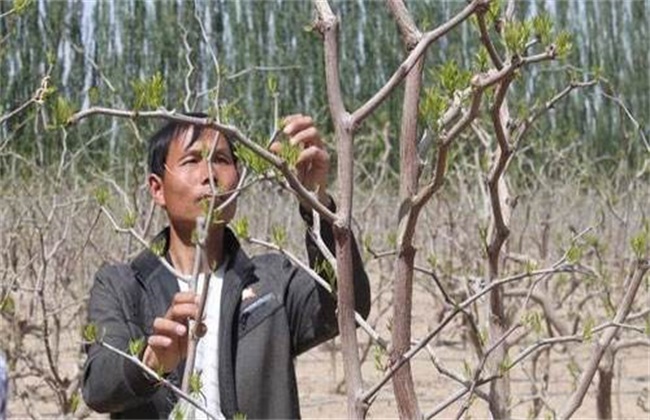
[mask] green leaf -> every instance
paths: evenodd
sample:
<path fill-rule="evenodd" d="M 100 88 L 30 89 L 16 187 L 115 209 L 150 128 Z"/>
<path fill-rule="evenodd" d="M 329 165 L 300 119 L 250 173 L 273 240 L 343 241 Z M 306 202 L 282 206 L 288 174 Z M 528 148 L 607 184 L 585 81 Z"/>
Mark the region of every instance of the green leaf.
<path fill-rule="evenodd" d="M 277 87 L 278 83 L 277 78 L 273 75 L 272 75 L 267 78 L 267 88 L 270 94 L 275 95 L 277 92 Z"/>
<path fill-rule="evenodd" d="M 254 173 L 258 175 L 262 175 L 266 173 L 271 169 L 271 165 L 265 160 L 254 152 L 254 151 L 243 145 L 239 143 L 236 143 L 234 151 L 235 155 L 240 162 L 241 162 L 247 167 Z"/>
<path fill-rule="evenodd" d="M 79 406 L 81 398 L 80 397 L 80 392 L 76 392 L 71 396 L 70 401 L 70 413 L 74 414 L 77 410 Z"/>
<path fill-rule="evenodd" d="M 1 312 L 7 315 L 12 316 L 15 314 L 15 303 L 12 297 L 8 295 L 2 300 L 2 301 L 0 305 L 0 312 Z"/>
<path fill-rule="evenodd" d="M 12 9 L 13 8 L 16 14 L 20 14 L 24 11 L 34 3 L 34 0 L 14 0 Z"/>
<path fill-rule="evenodd" d="M 146 108 L 157 108 L 162 105 L 165 92 L 164 80 L 161 73 L 157 72 L 150 79 L 140 80 L 132 82 L 132 86 L 134 94 L 134 101 L 133 108 L 137 111 Z"/>
<path fill-rule="evenodd" d="M 195 371 L 190 375 L 189 384 L 189 388 L 190 394 L 195 395 L 196 395 L 200 394 L 203 387 L 202 378 L 201 379 L 202 374 L 202 371 Z"/>
<path fill-rule="evenodd" d="M 144 337 L 142 337 L 138 339 L 130 339 L 128 347 L 129 353 L 130 355 L 138 357 L 144 349 L 145 347 L 145 341 Z"/>
<path fill-rule="evenodd" d="M 247 417 L 244 413 L 238 412 L 234 414 L 233 419 L 234 420 L 246 420 L 247 418 Z"/>
<path fill-rule="evenodd" d="M 561 31 L 557 37 L 555 42 L 557 55 L 560 59 L 566 57 L 573 47 L 571 34 L 566 31 Z"/>
<path fill-rule="evenodd" d="M 396 247 L 397 243 L 397 234 L 394 232 L 389 232 L 387 236 L 387 240 L 388 244 L 392 247 Z"/>
<path fill-rule="evenodd" d="M 176 404 L 170 416 L 171 419 L 176 420 L 184 420 L 185 418 L 185 408 L 184 404 Z"/>
<path fill-rule="evenodd" d="M 575 243 L 570 246 L 566 253 L 566 257 L 567 263 L 571 264 L 575 264 L 579 262 L 582 256 L 583 251 L 581 247 L 580 247 Z"/>
<path fill-rule="evenodd" d="M 592 338 L 593 334 L 593 330 L 595 323 L 594 319 L 590 316 L 585 320 L 585 324 L 583 327 L 583 331 L 582 335 L 584 340 L 589 342 Z"/>
<path fill-rule="evenodd" d="M 166 241 L 166 239 L 161 237 L 156 240 L 152 241 L 150 245 L 150 249 L 153 254 L 161 258 L 164 254 L 167 246 Z"/>
<path fill-rule="evenodd" d="M 532 311 L 525 314 L 524 317 L 523 323 L 530 328 L 537 334 L 541 334 L 543 326 L 542 321 L 542 315 L 536 311 Z"/>
<path fill-rule="evenodd" d="M 502 375 L 508 372 L 512 367 L 512 362 L 509 356 L 507 355 L 506 355 L 499 365 L 499 374 Z"/>
<path fill-rule="evenodd" d="M 101 205 L 102 207 L 106 205 L 110 196 L 110 194 L 107 188 L 103 186 L 99 186 L 101 187 L 97 187 L 94 191 L 94 197 L 100 207 Z"/>
<path fill-rule="evenodd" d="M 536 262 L 531 260 L 527 260 L 525 264 L 525 269 L 526 273 L 530 275 L 531 273 L 537 269 L 537 264 Z"/>
<path fill-rule="evenodd" d="M 446 61 L 443 65 L 439 66 L 437 70 L 438 82 L 440 87 L 447 97 L 453 98 L 455 92 L 464 88 L 468 85 L 471 77 L 471 72 L 460 69 L 455 60 L 451 59 Z"/>
<path fill-rule="evenodd" d="M 373 352 L 374 366 L 377 371 L 384 372 L 387 367 L 385 363 L 385 359 L 386 353 L 382 347 L 377 345 L 373 345 Z"/>
<path fill-rule="evenodd" d="M 490 64 L 490 60 L 489 55 L 487 50 L 484 46 L 480 46 L 479 50 L 474 56 L 475 60 L 474 65 L 475 70 L 479 72 L 486 72 L 489 68 Z"/>
<path fill-rule="evenodd" d="M 287 235 L 286 230 L 281 226 L 277 225 L 273 225 L 271 229 L 272 229 L 272 240 L 278 247 L 282 248 L 286 245 Z"/>
<path fill-rule="evenodd" d="M 126 228 L 133 228 L 135 225 L 137 220 L 137 216 L 133 211 L 129 210 L 128 210 L 124 217 L 124 219 L 123 223 Z"/>
<path fill-rule="evenodd" d="M 287 163 L 290 168 L 294 168 L 300 154 L 301 150 L 300 146 L 296 145 L 293 145 L 288 142 L 284 142 L 280 151 L 279 155 L 283 160 L 287 162 Z"/>
<path fill-rule="evenodd" d="M 488 5 L 488 10 L 486 15 L 488 24 L 491 25 L 498 19 L 499 19 L 501 14 L 501 10 L 502 0 L 491 0 Z"/>
<path fill-rule="evenodd" d="M 249 239 L 249 223 L 247 218 L 243 217 L 236 220 L 231 223 L 231 227 L 233 230 L 236 236 L 242 239 Z"/>
<path fill-rule="evenodd" d="M 574 381 L 578 379 L 580 375 L 581 371 L 581 370 L 579 366 L 574 359 L 571 359 L 567 366 L 569 372 L 574 380 Z"/>
<path fill-rule="evenodd" d="M 507 22 L 504 28 L 503 36 L 503 40 L 511 55 L 520 55 L 524 52 L 526 45 L 530 38 L 532 30 L 530 22 L 515 21 Z"/>
<path fill-rule="evenodd" d="M 465 360 L 463 360 L 463 370 L 465 375 L 465 379 L 469 381 L 472 380 L 473 376 L 473 372 L 471 367 L 469 363 Z"/>
<path fill-rule="evenodd" d="M 54 104 L 53 114 L 54 126 L 62 126 L 66 125 L 69 119 L 74 113 L 74 109 L 71 103 L 66 99 L 61 96 L 57 96 L 56 100 Z"/>
<path fill-rule="evenodd" d="M 540 40 L 542 44 L 547 45 L 551 42 L 551 33 L 553 29 L 553 21 L 547 13 L 543 13 L 532 18 L 532 25 L 535 36 Z"/>
<path fill-rule="evenodd" d="M 430 253 L 427 257 L 426 261 L 431 268 L 434 269 L 438 266 L 438 261 L 436 255 L 432 253 Z"/>
<path fill-rule="evenodd" d="M 435 132 L 439 130 L 439 121 L 448 105 L 448 100 L 440 92 L 437 88 L 430 87 L 425 90 L 424 96 L 420 102 L 419 112 L 426 124 L 431 130 Z"/>
<path fill-rule="evenodd" d="M 94 323 L 89 323 L 83 328 L 82 332 L 82 336 L 84 341 L 90 343 L 95 342 L 98 338 L 98 328 L 96 324 Z"/>
<path fill-rule="evenodd" d="M 89 100 L 91 104 L 98 104 L 101 98 L 101 94 L 100 90 L 96 87 L 92 86 L 88 91 L 88 94 Z"/>
<path fill-rule="evenodd" d="M 632 249 L 637 259 L 644 258 L 648 253 L 648 236 L 646 232 L 642 231 L 636 235 L 631 238 L 630 243 Z"/>
<path fill-rule="evenodd" d="M 325 259 L 316 262 L 314 269 L 322 278 L 326 280 L 331 287 L 333 292 L 335 293 L 337 289 L 336 279 L 336 275 L 334 270 L 331 264 Z"/>

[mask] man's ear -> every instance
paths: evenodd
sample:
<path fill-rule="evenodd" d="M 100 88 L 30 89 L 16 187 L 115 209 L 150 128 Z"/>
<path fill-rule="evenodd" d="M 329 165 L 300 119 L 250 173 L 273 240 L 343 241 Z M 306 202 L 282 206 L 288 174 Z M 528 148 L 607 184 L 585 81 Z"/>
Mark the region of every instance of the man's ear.
<path fill-rule="evenodd" d="M 165 204 L 164 189 L 163 182 L 161 177 L 155 174 L 149 174 L 148 179 L 148 185 L 150 194 L 155 203 L 160 206 L 164 208 L 166 203 Z"/>

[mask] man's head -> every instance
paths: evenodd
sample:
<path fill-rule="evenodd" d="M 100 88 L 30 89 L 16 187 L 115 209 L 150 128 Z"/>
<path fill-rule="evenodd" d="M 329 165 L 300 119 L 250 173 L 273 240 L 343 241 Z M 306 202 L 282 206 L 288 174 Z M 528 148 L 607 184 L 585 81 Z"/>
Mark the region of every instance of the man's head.
<path fill-rule="evenodd" d="M 202 130 L 208 129 L 204 127 L 196 127 L 189 124 L 173 121 L 169 121 L 149 139 L 148 152 L 149 173 L 158 175 L 163 178 L 165 161 L 169 150 L 169 146 L 171 142 L 179 133 L 192 127 L 196 128 L 193 133 L 192 143 L 197 140 Z M 198 113 L 188 113 L 183 115 L 199 118 L 207 118 L 208 114 L 196 112 Z M 236 157 L 234 153 L 234 146 L 231 140 L 226 137 L 227 141 L 236 162 Z"/>
<path fill-rule="evenodd" d="M 190 232 L 194 229 L 196 217 L 202 215 L 205 210 L 205 204 L 214 195 L 217 205 L 226 200 L 230 192 L 235 189 L 239 178 L 235 157 L 230 143 L 224 135 L 212 128 L 174 122 L 169 122 L 150 139 L 149 150 L 149 161 L 150 173 L 148 181 L 151 194 L 155 202 L 166 210 L 171 223 L 174 227 Z M 236 207 L 234 202 L 219 214 L 219 219 L 227 224 L 234 215 Z M 191 114 L 197 117 L 205 117 L 205 114 Z"/>

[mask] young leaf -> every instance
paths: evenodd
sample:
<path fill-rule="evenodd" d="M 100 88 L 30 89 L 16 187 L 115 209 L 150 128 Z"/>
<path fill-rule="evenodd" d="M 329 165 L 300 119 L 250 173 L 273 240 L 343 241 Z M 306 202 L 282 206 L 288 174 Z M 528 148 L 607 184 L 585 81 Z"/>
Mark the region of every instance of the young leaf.
<path fill-rule="evenodd" d="M 103 186 L 99 186 L 101 187 L 97 187 L 94 191 L 94 197 L 100 207 L 101 205 L 102 207 L 106 205 L 110 196 L 109 192 L 107 188 Z"/>
<path fill-rule="evenodd" d="M 550 17 L 546 12 L 532 18 L 532 25 L 535 36 L 540 40 L 543 45 L 548 45 L 550 42 L 550 36 L 553 29 L 553 23 Z"/>
<path fill-rule="evenodd" d="M 270 94 L 275 95 L 277 92 L 277 88 L 278 82 L 276 77 L 272 75 L 267 78 L 267 88 Z"/>
<path fill-rule="evenodd" d="M 8 295 L 0 302 L 0 312 L 10 316 L 15 314 L 15 303 L 12 297 Z"/>
<path fill-rule="evenodd" d="M 13 8 L 15 13 L 18 14 L 22 13 L 24 10 L 31 6 L 34 2 L 34 0 L 14 0 L 12 9 Z"/>
<path fill-rule="evenodd" d="M 145 341 L 144 337 L 142 337 L 138 339 L 131 339 L 128 346 L 129 352 L 132 356 L 139 356 L 144 349 L 145 347 Z"/>
<path fill-rule="evenodd" d="M 81 400 L 79 392 L 76 392 L 71 396 L 70 401 L 70 413 L 74 414 L 77 410 L 79 406 L 80 400 Z"/>
<path fill-rule="evenodd" d="M 176 404 L 170 416 L 170 419 L 177 420 L 184 420 L 185 418 L 185 408 L 184 404 Z"/>
<path fill-rule="evenodd" d="M 247 218 L 243 217 L 236 220 L 231 223 L 231 226 L 236 236 L 242 239 L 249 239 L 249 223 Z"/>
<path fill-rule="evenodd" d="M 582 251 L 581 247 L 580 247 L 574 243 L 570 247 L 567 251 L 566 253 L 566 257 L 567 263 L 571 264 L 575 264 L 578 263 L 582 256 Z"/>
<path fill-rule="evenodd" d="M 277 225 L 273 225 L 272 228 L 272 240 L 278 247 L 282 248 L 286 245 L 287 235 L 286 230 L 281 226 Z"/>
<path fill-rule="evenodd" d="M 150 249 L 153 254 L 159 257 L 163 256 L 165 252 L 166 246 L 166 241 L 163 237 L 153 241 L 150 245 Z"/>
<path fill-rule="evenodd" d="M 593 330 L 595 323 L 594 319 L 591 316 L 586 319 L 583 329 L 583 339 L 586 341 L 590 341 L 592 338 L 593 334 Z"/>
<path fill-rule="evenodd" d="M 301 151 L 300 147 L 296 145 L 292 145 L 288 142 L 284 142 L 280 151 L 279 156 L 285 161 L 286 161 L 290 168 L 294 168 L 299 156 Z"/>
<path fill-rule="evenodd" d="M 555 42 L 556 46 L 557 56 L 560 58 L 564 58 L 571 50 L 573 46 L 571 36 L 567 31 L 562 31 L 558 36 Z"/>
<path fill-rule="evenodd" d="M 499 374 L 503 375 L 504 374 L 508 372 L 512 367 L 512 362 L 509 356 L 507 354 L 506 356 L 499 366 Z"/>
<path fill-rule="evenodd" d="M 164 80 L 161 73 L 157 71 L 150 79 L 140 80 L 132 82 L 132 86 L 134 94 L 134 102 L 133 107 L 136 111 L 145 108 L 156 108 L 162 105 L 164 97 L 165 86 L 164 85 Z"/>
<path fill-rule="evenodd" d="M 386 367 L 385 363 L 384 362 L 385 352 L 380 346 L 376 345 L 373 346 L 374 365 L 376 370 L 381 372 L 385 371 Z"/>
<path fill-rule="evenodd" d="M 202 375 L 202 371 L 196 371 L 190 375 L 189 384 L 189 390 L 192 395 L 196 395 L 200 394 L 203 387 L 202 379 L 201 377 Z"/>
<path fill-rule="evenodd" d="M 132 228 L 134 227 L 136 223 L 137 217 L 135 213 L 129 210 L 128 210 L 124 217 L 124 226 L 127 228 Z"/>
<path fill-rule="evenodd" d="M 54 126 L 64 126 L 67 122 L 70 117 L 74 114 L 74 110 L 72 104 L 66 99 L 61 96 L 57 96 L 54 106 L 53 114 Z"/>
<path fill-rule="evenodd" d="M 235 155 L 240 162 L 241 162 L 247 167 L 255 174 L 260 175 L 264 174 L 270 170 L 271 166 L 269 163 L 250 149 L 244 146 L 239 143 L 236 143 L 234 151 Z"/>
<path fill-rule="evenodd" d="M 96 324 L 94 323 L 89 323 L 83 328 L 82 335 L 84 341 L 89 343 L 94 342 L 98 339 L 98 328 Z"/>

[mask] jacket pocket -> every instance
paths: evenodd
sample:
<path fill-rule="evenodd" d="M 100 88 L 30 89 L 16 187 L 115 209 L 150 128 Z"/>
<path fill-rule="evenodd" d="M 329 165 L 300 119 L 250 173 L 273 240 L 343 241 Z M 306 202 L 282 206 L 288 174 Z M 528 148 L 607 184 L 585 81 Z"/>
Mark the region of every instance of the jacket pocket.
<path fill-rule="evenodd" d="M 251 302 L 241 310 L 239 318 L 239 338 L 241 338 L 256 327 L 266 319 L 275 313 L 282 306 L 273 293 L 268 293 Z"/>

